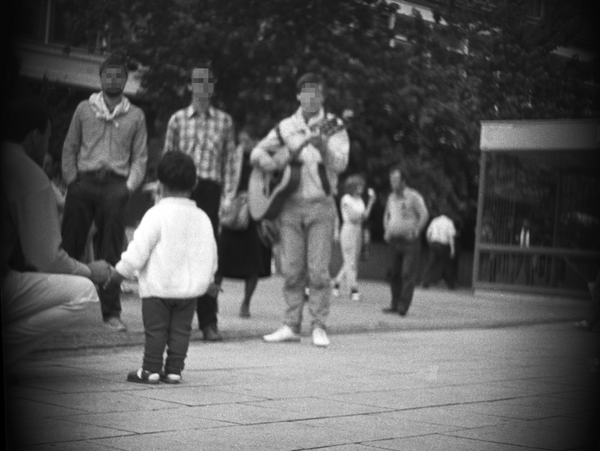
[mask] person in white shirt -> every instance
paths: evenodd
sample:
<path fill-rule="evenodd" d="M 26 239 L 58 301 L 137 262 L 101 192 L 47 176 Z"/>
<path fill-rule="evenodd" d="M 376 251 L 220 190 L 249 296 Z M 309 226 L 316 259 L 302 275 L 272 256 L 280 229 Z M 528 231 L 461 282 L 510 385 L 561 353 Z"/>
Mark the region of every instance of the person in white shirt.
<path fill-rule="evenodd" d="M 530 248 L 530 222 L 528 219 L 524 219 L 522 225 L 521 230 L 519 234 L 518 239 L 520 247 Z"/>
<path fill-rule="evenodd" d="M 423 287 L 427 288 L 431 285 L 437 283 L 442 277 L 450 289 L 455 289 L 454 270 L 453 261 L 456 255 L 455 245 L 456 229 L 453 221 L 447 216 L 443 214 L 434 218 L 427 229 L 426 236 L 429 247 L 429 259 L 423 282 Z"/>
<path fill-rule="evenodd" d="M 407 186 L 400 165 L 391 166 L 389 173 L 390 184 L 392 191 L 387 201 L 384 216 L 384 240 L 389 243 L 394 253 L 390 274 L 391 306 L 383 309 L 385 314 L 398 314 L 404 317 L 408 312 L 413 297 L 418 275 L 421 246 L 420 235 L 428 220 L 429 214 L 423 198 L 419 192 Z"/>
<path fill-rule="evenodd" d="M 363 177 L 359 175 L 352 175 L 347 178 L 345 182 L 345 190 L 346 194 L 342 197 L 340 204 L 342 219 L 342 225 L 339 236 L 343 262 L 342 266 L 334 280 L 334 288 L 333 292 L 334 296 L 339 296 L 339 290 L 341 282 L 345 279 L 350 289 L 350 295 L 352 301 L 360 301 L 360 296 L 358 288 L 357 275 L 358 260 L 362 244 L 362 227 L 363 223 L 369 216 L 375 200 L 375 192 L 369 189 L 369 199 L 366 207 L 362 197 L 365 186 L 365 182 Z"/>
<path fill-rule="evenodd" d="M 532 284 L 533 277 L 535 257 L 527 253 L 515 255 L 515 262 L 513 279 L 517 284 L 522 271 L 524 280 L 527 285 Z M 520 248 L 530 248 L 531 228 L 531 221 L 525 217 L 522 222 L 522 226 L 516 238 Z"/>
<path fill-rule="evenodd" d="M 172 151 L 164 154 L 157 168 L 160 194 L 160 201 L 146 212 L 127 249 L 120 257 L 108 285 L 120 284 L 125 278 L 131 279 L 137 276 L 139 280 L 139 293 L 142 300 L 142 314 L 146 337 L 143 364 L 139 370 L 130 372 L 126 379 L 131 382 L 157 384 L 161 381 L 167 383 L 179 383 L 189 345 L 192 324 L 197 298 L 212 290 L 211 284 L 217 269 L 217 247 L 210 218 L 189 198 L 196 184 L 196 167 L 191 157 L 179 151 Z M 167 347 L 167 356 L 163 366 L 163 355 Z"/>

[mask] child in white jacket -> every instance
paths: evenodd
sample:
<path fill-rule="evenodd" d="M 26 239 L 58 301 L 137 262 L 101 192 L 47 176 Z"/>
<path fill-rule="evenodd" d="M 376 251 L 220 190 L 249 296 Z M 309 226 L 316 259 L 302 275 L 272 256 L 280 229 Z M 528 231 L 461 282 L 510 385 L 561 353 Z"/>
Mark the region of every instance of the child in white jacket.
<path fill-rule="evenodd" d="M 137 276 L 139 280 L 139 293 L 142 300 L 142 314 L 145 331 L 145 346 L 143 364 L 139 370 L 130 372 L 127 377 L 127 381 L 147 384 L 170 383 L 179 383 L 187 353 L 197 298 L 208 291 L 217 268 L 217 249 L 211 223 L 208 217 L 189 197 L 196 184 L 196 167 L 190 156 L 174 151 L 165 154 L 158 165 L 157 173 L 160 184 L 161 200 L 145 214 L 128 247 L 117 264 L 108 284 L 119 284 L 125 278 L 130 279 Z M 168 352 L 163 366 L 163 355 L 166 347 Z"/>

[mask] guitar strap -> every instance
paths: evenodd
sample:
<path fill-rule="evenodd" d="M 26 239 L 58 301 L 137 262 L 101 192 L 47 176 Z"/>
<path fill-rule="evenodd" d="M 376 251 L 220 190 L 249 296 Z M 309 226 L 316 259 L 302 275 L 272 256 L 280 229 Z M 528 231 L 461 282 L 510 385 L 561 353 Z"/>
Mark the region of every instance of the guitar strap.
<path fill-rule="evenodd" d="M 330 194 L 331 190 L 329 179 L 327 175 L 326 169 L 324 164 L 319 162 L 318 167 L 318 172 L 322 185 L 322 187 L 324 191 L 327 196 Z"/>
<path fill-rule="evenodd" d="M 326 196 L 328 196 L 331 192 L 331 188 L 329 180 L 325 166 L 323 162 L 322 162 L 318 164 L 318 172 L 321 183 Z M 327 110 L 324 110 L 325 119 L 327 122 L 328 118 L 328 114 Z"/>

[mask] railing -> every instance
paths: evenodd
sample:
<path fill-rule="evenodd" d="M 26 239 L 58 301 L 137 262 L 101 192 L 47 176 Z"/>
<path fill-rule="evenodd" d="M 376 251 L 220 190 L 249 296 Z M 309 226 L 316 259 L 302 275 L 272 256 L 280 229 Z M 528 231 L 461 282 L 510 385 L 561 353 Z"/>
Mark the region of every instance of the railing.
<path fill-rule="evenodd" d="M 588 283 L 594 280 L 600 267 L 600 252 L 595 252 L 578 250 L 535 247 L 524 248 L 513 246 L 487 244 L 481 243 L 475 256 L 473 280 L 473 288 L 478 289 L 511 290 L 552 294 L 579 295 L 588 295 Z"/>

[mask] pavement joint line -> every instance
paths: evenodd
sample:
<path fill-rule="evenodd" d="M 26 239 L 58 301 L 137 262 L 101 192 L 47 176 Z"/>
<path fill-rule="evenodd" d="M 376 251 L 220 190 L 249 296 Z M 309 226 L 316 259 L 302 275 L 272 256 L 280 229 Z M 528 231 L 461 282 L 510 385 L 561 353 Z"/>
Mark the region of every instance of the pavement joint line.
<path fill-rule="evenodd" d="M 439 331 L 503 329 L 550 324 L 570 324 L 573 320 L 562 319 L 547 319 L 520 321 L 509 321 L 501 324 L 495 323 L 486 325 L 481 323 L 475 324 L 437 325 L 423 325 L 415 328 L 409 327 L 404 329 L 386 325 L 385 327 L 369 328 L 369 327 L 330 329 L 328 336 L 380 333 L 399 332 L 424 332 Z M 49 355 L 62 352 L 79 352 L 89 350 L 98 350 L 120 348 L 132 348 L 144 345 L 144 332 L 127 332 L 129 338 L 133 335 L 143 338 L 138 342 L 101 344 L 80 346 L 58 347 L 50 349 L 35 349 L 32 354 L 37 355 Z M 261 335 L 246 333 L 229 333 L 223 330 L 224 342 L 242 342 L 256 340 L 263 342 Z M 196 343 L 201 342 L 207 345 L 216 345 L 220 343 L 207 343 L 202 337 L 192 337 L 189 343 Z M 268 343 L 268 345 L 298 345 L 298 342 L 283 342 L 281 343 Z M 310 333 L 302 333 L 300 337 L 308 339 L 311 337 Z M 328 350 L 327 346 L 319 349 Z"/>
<path fill-rule="evenodd" d="M 213 439 L 213 449 L 232 449 L 245 439 L 258 450 L 265 437 L 260 431 L 267 430 L 274 438 L 290 430 L 292 435 L 288 450 L 322 450 L 359 444 L 372 448 L 388 447 L 390 439 L 407 450 L 415 440 L 424 446 L 431 441 L 450 448 L 464 442 L 476 449 L 501 448 L 553 450 L 552 437 L 561 433 L 560 427 L 570 427 L 565 433 L 563 449 L 581 449 L 596 438 L 595 428 L 598 410 L 588 403 L 588 393 L 597 398 L 597 374 L 588 374 L 584 364 L 586 358 L 598 355 L 594 335 L 568 326 L 566 319 L 562 325 L 534 324 L 528 327 L 484 328 L 474 334 L 468 330 L 451 331 L 438 329 L 429 334 L 403 334 L 407 332 L 432 332 L 415 329 L 371 332 L 372 345 L 359 334 L 338 334 L 342 358 L 339 369 L 330 366 L 329 357 L 338 353 L 332 345 L 334 354 L 315 354 L 307 347 L 293 349 L 303 350 L 297 361 L 317 356 L 318 360 L 309 365 L 310 374 L 321 374 L 322 364 L 328 365 L 326 374 L 354 375 L 354 369 L 361 356 L 370 356 L 376 349 L 387 355 L 389 340 L 379 337 L 375 332 L 417 344 L 405 358 L 411 370 L 406 373 L 401 361 L 396 370 L 378 375 L 379 381 L 371 379 L 372 371 L 357 375 L 365 383 L 353 392 L 351 382 L 340 388 L 347 393 L 341 398 L 332 397 L 332 391 L 308 393 L 302 390 L 295 392 L 297 400 L 292 403 L 298 413 L 285 420 L 286 403 L 269 406 L 268 400 L 280 400 L 279 391 L 264 390 L 269 397 L 258 396 L 267 404 L 249 402 L 247 397 L 233 397 L 215 408 L 227 412 L 223 420 L 213 416 L 209 407 L 196 412 L 194 406 L 180 406 L 169 401 L 170 405 L 148 405 L 151 417 L 163 418 L 177 414 L 170 409 L 175 409 L 197 419 L 189 422 L 183 430 L 192 432 L 193 437 L 206 436 L 208 442 Z M 274 344 L 256 345 L 252 340 L 240 345 L 225 341 L 222 346 L 195 346 L 214 357 L 238 356 L 231 361 L 234 367 L 193 367 L 198 379 L 205 373 L 212 382 L 207 384 L 216 391 L 237 392 L 255 379 L 233 380 L 232 384 L 219 385 L 214 377 L 221 372 L 255 371 L 260 375 L 283 365 L 277 363 L 278 354 L 288 354 L 288 348 L 281 348 L 276 352 L 270 352 Z M 177 436 L 168 424 L 165 429 L 149 424 L 137 431 L 122 431 L 123 423 L 115 422 L 103 427 L 113 430 L 114 436 L 107 437 L 108 429 L 86 437 L 57 434 L 54 441 L 48 436 L 40 436 L 46 444 L 31 444 L 32 449 L 52 447 L 78 449 L 85 449 L 88 444 L 108 451 L 127 446 L 145 450 L 166 431 L 169 437 Z M 451 376 L 431 386 L 414 387 L 425 391 L 421 401 L 405 403 L 401 397 L 413 397 L 411 387 L 398 387 L 394 374 L 419 381 L 422 370 L 441 363 Z M 79 377 L 99 373 L 110 378 L 114 371 L 107 363 L 112 358 L 111 351 L 105 351 L 102 357 L 91 357 L 82 375 L 76 373 L 73 380 L 68 377 L 56 387 L 60 395 L 74 393 L 80 386 Z M 511 404 L 520 399 L 527 408 L 530 400 L 559 396 L 562 401 L 549 400 L 548 410 L 536 411 L 537 418 L 522 418 L 497 408 L 495 404 Z M 15 394 L 21 400 L 57 401 L 57 397 L 46 398 L 41 390 L 54 390 L 52 383 L 39 386 L 49 364 L 36 362 L 29 379 L 34 390 Z M 90 415 L 118 413 L 129 419 L 137 415 L 139 403 L 124 405 L 126 411 L 109 407 L 111 412 L 86 411 L 75 415 L 77 420 L 63 418 L 64 411 L 48 412 L 48 417 L 63 421 L 53 424 L 54 428 L 85 421 Z M 109 383 L 97 394 L 106 393 L 115 399 L 124 398 L 121 391 L 150 401 L 157 392 L 145 390 L 137 384 L 117 384 L 125 390 L 115 390 Z M 305 442 L 299 434 L 307 432 L 305 425 L 321 426 L 325 437 L 328 428 L 335 437 L 333 445 L 330 437 Z M 372 428 L 385 416 L 406 418 L 406 427 L 401 431 L 394 424 L 374 435 Z M 236 412 L 248 405 L 275 408 L 272 422 L 263 415 L 241 416 Z M 346 406 L 336 411 L 304 408 L 297 403 L 303 400 L 324 406 L 330 401 L 342 402 Z M 240 349 L 255 353 L 268 365 L 259 367 L 246 367 L 244 354 L 239 354 Z M 51 377 L 59 377 L 71 368 L 77 367 L 78 357 L 71 357 L 68 363 L 57 361 L 58 372 L 51 371 Z M 204 385 L 191 382 L 171 388 L 187 389 L 192 393 L 204 390 Z M 272 379 L 282 383 L 281 389 L 297 380 L 305 380 L 304 373 L 288 378 Z M 451 349 L 459 349 L 463 345 L 471 347 L 449 357 L 439 349 L 441 345 Z M 486 419 L 470 418 L 470 413 L 479 403 L 493 406 L 473 415 Z M 362 387 L 379 394 L 358 396 L 358 403 L 348 393 L 363 393 Z M 455 393 L 450 396 L 437 397 L 434 393 L 447 391 Z M 564 415 L 556 412 L 560 406 L 569 407 Z M 172 389 L 164 385 L 159 387 L 144 387 L 156 390 Z M 390 406 L 373 405 L 380 399 Z M 542 391 L 529 390 L 545 383 Z M 387 366 L 386 361 L 377 359 L 378 365 Z M 464 420 L 457 421 L 462 412 L 466 412 Z M 460 376 L 465 372 L 474 376 L 466 378 Z M 577 436 L 569 439 L 565 436 L 577 432 Z M 221 423 L 205 422 L 208 417 Z M 482 353 L 482 344 L 491 348 Z M 356 426 L 338 427 L 349 423 Z M 463 391 L 474 396 L 462 396 Z M 535 307 L 530 314 L 537 315 Z M 203 406 L 216 406 L 211 402 Z M 560 397 L 561 393 L 573 395 Z M 172 398 L 168 391 L 165 398 Z"/>
<path fill-rule="evenodd" d="M 505 446 L 508 444 L 505 442 L 501 442 L 495 441 L 491 439 L 487 439 L 485 440 L 474 437 L 464 437 L 460 435 L 452 435 L 452 432 L 457 432 L 455 431 L 447 431 L 439 434 L 443 435 L 448 435 L 454 437 L 458 437 L 464 439 L 476 441 L 484 443 L 492 443 L 501 445 Z M 518 448 L 521 447 L 525 450 L 530 450 L 528 451 L 536 450 L 540 450 L 544 451 L 549 449 L 547 448 L 542 448 L 529 445 L 525 449 L 523 445 L 512 445 L 508 445 Z M 468 430 L 473 428 L 465 428 L 457 430 L 458 431 Z"/>

